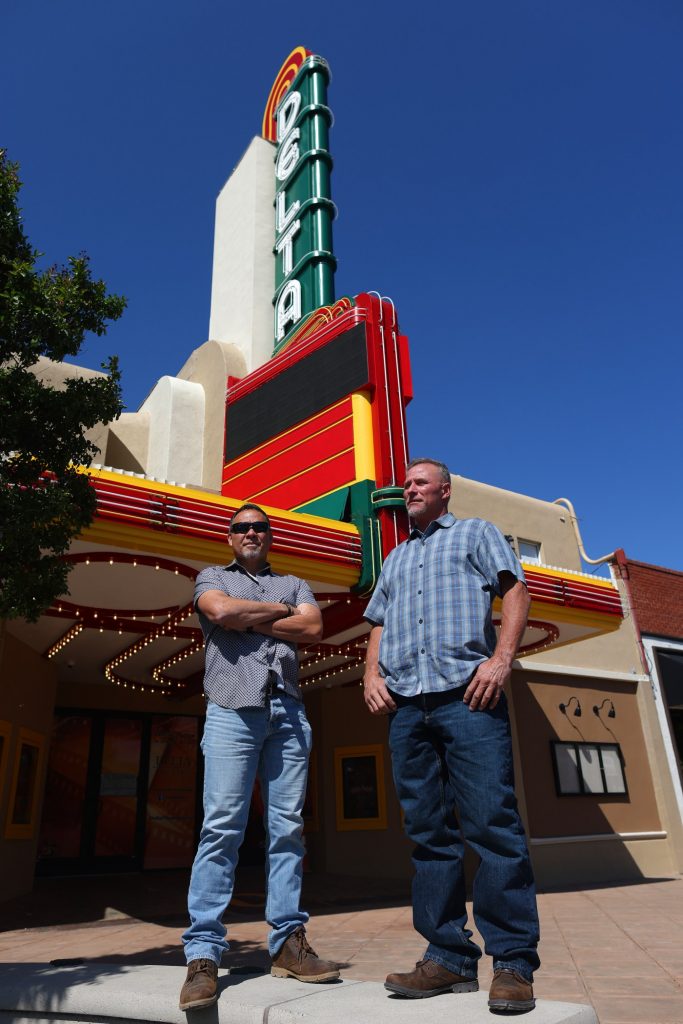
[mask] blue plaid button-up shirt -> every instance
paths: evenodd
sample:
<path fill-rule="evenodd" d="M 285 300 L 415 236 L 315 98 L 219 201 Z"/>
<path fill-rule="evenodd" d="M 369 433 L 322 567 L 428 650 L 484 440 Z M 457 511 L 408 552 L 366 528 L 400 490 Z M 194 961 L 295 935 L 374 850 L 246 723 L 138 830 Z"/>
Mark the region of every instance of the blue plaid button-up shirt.
<path fill-rule="evenodd" d="M 492 618 L 492 605 L 495 594 L 500 594 L 499 572 L 507 572 L 524 582 L 523 570 L 508 542 L 494 524 L 478 519 L 458 520 L 449 512 L 430 524 L 424 532 L 414 529 L 407 540 L 391 551 L 384 564 L 377 586 L 364 615 L 371 624 L 383 626 L 379 654 L 379 667 L 389 689 L 404 696 L 445 691 L 468 683 L 479 664 L 491 656 L 497 643 Z"/>

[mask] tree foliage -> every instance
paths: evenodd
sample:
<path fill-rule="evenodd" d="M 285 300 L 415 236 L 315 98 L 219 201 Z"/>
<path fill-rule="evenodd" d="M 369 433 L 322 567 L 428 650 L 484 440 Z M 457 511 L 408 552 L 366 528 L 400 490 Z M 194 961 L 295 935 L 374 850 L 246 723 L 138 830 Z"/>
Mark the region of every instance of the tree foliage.
<path fill-rule="evenodd" d="M 77 467 L 90 464 L 98 448 L 85 437 L 85 430 L 118 417 L 122 409 L 119 371 L 116 356 L 101 364 L 106 376 L 68 379 L 61 390 L 41 381 L 31 369 L 42 355 L 56 362 L 78 354 L 88 332 L 105 335 L 108 322 L 119 319 L 127 303 L 123 297 L 108 294 L 104 281 L 92 279 L 87 255 L 68 258 L 67 266 L 53 266 L 40 270 L 37 265 L 42 254 L 32 247 L 24 231 L 17 197 L 21 186 L 17 166 L 0 150 L 0 618 L 24 617 L 34 622 L 56 597 L 67 592 L 68 565 L 62 558 L 72 539 L 92 521 L 96 499 L 85 474 Z"/>

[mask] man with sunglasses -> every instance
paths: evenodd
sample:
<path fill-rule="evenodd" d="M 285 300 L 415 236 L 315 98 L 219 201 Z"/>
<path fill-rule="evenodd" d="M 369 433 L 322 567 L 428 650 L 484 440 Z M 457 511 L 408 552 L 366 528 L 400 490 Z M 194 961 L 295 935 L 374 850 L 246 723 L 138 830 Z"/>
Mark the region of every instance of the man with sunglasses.
<path fill-rule="evenodd" d="M 207 713 L 202 748 L 205 760 L 204 821 L 187 897 L 191 924 L 182 937 L 189 970 L 179 998 L 181 1011 L 213 1005 L 217 998 L 217 971 L 223 952 L 228 949 L 222 917 L 231 900 L 239 848 L 243 840 L 255 779 L 259 779 L 265 811 L 264 819 L 267 835 L 267 884 L 266 919 L 271 927 L 268 943 L 274 977 L 292 977 L 304 982 L 326 982 L 339 977 L 337 965 L 318 958 L 307 942 L 304 927 L 309 915 L 299 908 L 304 850 L 302 810 L 305 796 L 311 735 L 298 683 L 297 644 L 317 642 L 322 636 L 322 617 L 308 583 L 294 576 L 275 573 L 267 562 L 272 536 L 268 516 L 257 506 L 248 502 L 236 511 L 231 520 L 228 541 L 235 559 L 227 566 L 212 566 L 200 572 L 195 584 L 195 606 L 205 639 L 205 690 Z"/>

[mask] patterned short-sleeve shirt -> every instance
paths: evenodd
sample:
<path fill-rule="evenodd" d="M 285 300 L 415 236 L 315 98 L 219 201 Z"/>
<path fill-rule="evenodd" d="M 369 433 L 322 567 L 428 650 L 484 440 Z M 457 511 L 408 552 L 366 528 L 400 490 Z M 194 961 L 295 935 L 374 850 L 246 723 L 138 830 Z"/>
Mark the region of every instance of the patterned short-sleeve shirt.
<path fill-rule="evenodd" d="M 430 524 L 424 532 L 414 529 L 407 540 L 394 549 L 386 559 L 375 591 L 366 609 L 365 617 L 371 624 L 383 626 L 379 654 L 379 666 L 389 688 L 403 696 L 444 691 L 467 684 L 480 663 L 491 656 L 495 648 L 496 636 L 492 618 L 492 599 L 500 593 L 499 572 L 507 572 L 524 582 L 522 566 L 502 534 L 492 523 L 479 519 L 458 520 L 449 512 Z"/>
<path fill-rule="evenodd" d="M 308 584 L 296 576 L 276 574 L 268 565 L 258 573 L 249 573 L 235 561 L 227 566 L 212 566 L 201 571 L 196 578 L 194 597 L 195 607 L 205 639 L 205 660 L 204 691 L 208 700 L 223 707 L 234 709 L 265 706 L 267 689 L 274 685 L 296 699 L 302 700 L 298 679 L 297 644 L 260 633 L 226 629 L 210 622 L 197 607 L 198 598 L 209 590 L 219 590 L 231 597 L 243 600 L 316 605 L 316 601 Z"/>

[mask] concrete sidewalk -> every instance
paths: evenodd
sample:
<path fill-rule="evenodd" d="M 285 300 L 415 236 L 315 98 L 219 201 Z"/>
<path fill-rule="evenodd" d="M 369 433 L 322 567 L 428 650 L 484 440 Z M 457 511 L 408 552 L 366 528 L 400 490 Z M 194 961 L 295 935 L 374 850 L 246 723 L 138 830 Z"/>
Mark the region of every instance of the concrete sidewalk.
<path fill-rule="evenodd" d="M 542 968 L 534 982 L 537 998 L 592 1005 L 601 1024 L 683 1024 L 683 879 L 674 879 L 624 886 L 540 894 Z M 84 970 L 107 964 L 107 971 L 141 965 L 180 965 L 183 961 L 178 938 L 184 923 L 185 876 L 184 872 L 99 878 L 39 880 L 32 895 L 0 906 L 0 962 L 17 964 L 82 959 Z M 423 943 L 413 930 L 407 894 L 401 884 L 368 880 L 317 877 L 306 880 L 307 906 L 312 910 L 308 937 L 320 955 L 342 963 L 344 980 L 358 982 L 381 982 L 389 970 L 409 970 L 422 953 Z M 231 949 L 222 966 L 242 972 L 268 971 L 259 872 L 243 873 L 236 898 L 227 917 Z M 430 1006 L 432 1023 L 465 997 L 444 996 L 420 1002 L 422 1016 Z M 481 961 L 479 1000 L 486 994 L 491 976 L 490 962 Z"/>
<path fill-rule="evenodd" d="M 44 965 L 0 965 L 0 1020 L 21 1024 L 71 1024 L 138 1024 L 143 1021 L 155 1024 L 451 1024 L 454 1015 L 467 1024 L 492 1024 L 485 992 L 443 996 L 435 1000 L 406 1000 L 389 996 L 380 983 L 352 981 L 313 985 L 267 976 L 245 976 L 219 971 L 219 1000 L 214 1006 L 184 1013 L 178 1009 L 177 994 L 185 973 L 183 967 L 131 966 L 91 963 L 82 967 L 51 967 Z M 596 1024 L 595 1012 L 588 1005 L 540 1001 L 528 1016 L 529 1024 Z"/>

